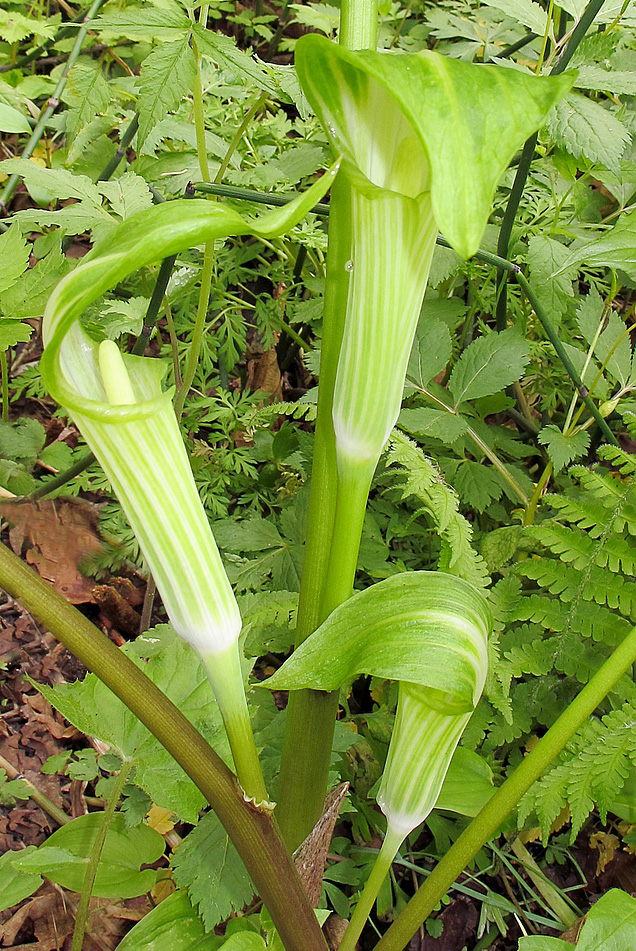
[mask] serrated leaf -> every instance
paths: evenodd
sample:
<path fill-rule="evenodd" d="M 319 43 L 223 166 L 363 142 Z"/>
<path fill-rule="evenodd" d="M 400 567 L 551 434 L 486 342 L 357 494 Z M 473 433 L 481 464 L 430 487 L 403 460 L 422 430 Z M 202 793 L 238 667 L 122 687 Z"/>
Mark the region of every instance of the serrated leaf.
<path fill-rule="evenodd" d="M 99 183 L 100 190 L 108 200 L 114 212 L 124 219 L 137 212 L 151 207 L 153 203 L 152 196 L 147 182 L 140 176 L 129 170 L 113 181 Z"/>
<path fill-rule="evenodd" d="M 600 91 L 611 94 L 619 95 L 623 94 L 630 95 L 636 95 L 636 74 L 632 72 L 616 70 L 606 70 L 599 66 L 580 65 L 578 69 L 576 84 L 577 88 Z"/>
<path fill-rule="evenodd" d="M 614 228 L 597 238 L 580 245 L 565 258 L 553 275 L 557 277 L 570 269 L 583 263 L 588 267 L 604 266 L 623 269 L 632 280 L 636 280 L 636 209 L 628 213 L 623 213 Z"/>
<path fill-rule="evenodd" d="M 6 290 L 0 293 L 0 308 L 9 318 L 17 314 L 24 318 L 42 316 L 47 301 L 53 288 L 70 269 L 69 263 L 59 247 L 54 247 L 49 254 L 24 273 L 19 281 L 13 284 Z"/>
<path fill-rule="evenodd" d="M 4 263 L 0 272 L 0 293 L 12 286 L 22 275 L 27 268 L 29 263 L 31 249 L 21 231 L 19 225 L 15 224 L 4 233 L 0 235 L 0 259 Z"/>
<path fill-rule="evenodd" d="M 138 147 L 142 146 L 146 137 L 154 125 L 165 117 L 170 111 L 174 110 L 183 97 L 191 90 L 195 79 L 196 69 L 194 54 L 190 45 L 188 35 L 176 40 L 163 42 L 145 59 L 140 72 L 140 93 L 138 102 L 139 128 L 137 139 Z"/>
<path fill-rule="evenodd" d="M 33 332 L 33 328 L 28 324 L 19 320 L 5 318 L 0 320 L 0 351 L 5 351 L 10 347 L 14 346 L 19 342 L 25 342 L 29 340 Z"/>
<path fill-rule="evenodd" d="M 156 863 L 165 850 L 164 838 L 144 824 L 127 830 L 123 815 L 115 813 L 107 833 L 93 888 L 93 894 L 98 897 L 123 899 L 135 897 L 149 890 L 156 881 L 156 871 L 148 869 L 141 871 L 140 866 Z M 75 892 L 82 892 L 88 859 L 103 821 L 103 813 L 96 812 L 80 816 L 60 828 L 47 839 L 45 845 L 28 854 L 18 853 L 12 862 L 19 870 L 43 875 L 55 882 Z"/>
<path fill-rule="evenodd" d="M 430 409 L 422 407 L 402 410 L 398 420 L 398 425 L 409 433 L 416 435 L 433 437 L 442 440 L 446 445 L 451 445 L 467 432 L 468 425 L 462 416 L 442 409 Z"/>
<path fill-rule="evenodd" d="M 69 106 L 66 116 L 66 129 L 67 145 L 71 146 L 79 132 L 92 120 L 107 108 L 110 100 L 110 92 L 108 84 L 98 65 L 83 61 L 74 65 L 68 73 L 65 100 Z"/>
<path fill-rule="evenodd" d="M 216 951 L 224 942 L 224 938 L 212 933 L 206 934 L 200 918 L 190 902 L 186 891 L 178 890 L 163 901 L 140 920 L 126 935 L 118 945 L 118 951 Z"/>
<path fill-rule="evenodd" d="M 576 158 L 584 156 L 592 163 L 601 163 L 616 172 L 619 168 L 619 160 L 630 138 L 629 134 L 624 124 L 605 108 L 592 100 L 576 93 L 571 93 L 557 104 L 548 116 L 547 125 L 556 145 L 563 148 Z"/>
<path fill-rule="evenodd" d="M 101 15 L 93 21 L 92 26 L 94 30 L 114 36 L 135 39 L 158 39 L 164 41 L 171 41 L 189 35 L 192 25 L 188 17 L 175 8 L 169 9 L 154 9 L 150 6 L 138 7 L 128 6 L 126 10 L 121 12 Z"/>
<path fill-rule="evenodd" d="M 545 34 L 547 19 L 546 14 L 540 5 L 532 0 L 484 0 L 485 4 L 500 10 L 520 23 L 528 27 L 529 30 L 536 33 L 541 36 Z"/>
<path fill-rule="evenodd" d="M 31 127 L 25 115 L 14 108 L 4 103 L 0 102 L 0 132 L 13 133 L 24 133 L 29 134 L 31 131 Z"/>
<path fill-rule="evenodd" d="M 452 343 L 448 327 L 441 321 L 433 317 L 422 319 L 418 325 L 409 361 L 406 378 L 410 382 L 419 387 L 425 387 L 435 376 L 446 368 L 452 354 Z"/>
<path fill-rule="evenodd" d="M 222 68 L 231 68 L 260 88 L 274 96 L 280 98 L 281 87 L 262 61 L 240 50 L 233 39 L 221 33 L 208 30 L 196 23 L 192 30 L 201 51 Z"/>
<path fill-rule="evenodd" d="M 502 492 L 502 486 L 494 470 L 471 460 L 465 460 L 458 467 L 453 484 L 463 503 L 475 509 L 479 512 L 483 512 L 491 502 L 500 499 Z"/>
<path fill-rule="evenodd" d="M 145 790 L 156 805 L 166 808 L 186 820 L 195 823 L 205 798 L 159 743 L 114 694 L 90 673 L 84 680 L 51 688 L 41 684 L 38 688 L 54 707 L 83 732 L 102 741 L 121 756 L 136 764 L 135 782 Z M 164 625 L 123 649 L 129 656 L 152 654 L 144 665 L 144 671 L 197 727 L 226 762 L 231 762 L 225 730 L 205 672 L 191 647 Z"/>
<path fill-rule="evenodd" d="M 214 812 L 208 812 L 174 853 L 171 862 L 175 884 L 187 889 L 190 900 L 198 910 L 207 930 L 212 930 L 216 924 L 226 919 L 234 911 L 239 911 L 252 899 L 254 888 L 245 867 Z"/>
<path fill-rule="evenodd" d="M 520 379 L 524 368 L 529 360 L 529 351 L 527 341 L 515 330 L 511 328 L 498 334 L 493 333 L 479 338 L 463 351 L 450 377 L 448 388 L 455 402 L 455 410 L 463 401 L 491 395 Z"/>
<path fill-rule="evenodd" d="M 51 201 L 66 198 L 74 198 L 80 200 L 85 200 L 98 206 L 102 203 L 97 186 L 87 176 L 76 174 L 62 168 L 52 169 L 44 168 L 31 160 L 17 158 L 0 161 L 0 170 L 9 174 L 17 173 L 23 178 L 25 186 L 30 193 L 32 188 L 40 193 L 49 193 Z"/>
<path fill-rule="evenodd" d="M 297 689 L 307 687 L 324 690 L 333 690 L 351 682 L 360 673 L 426 686 L 443 693 L 444 710 L 450 714 L 466 713 L 473 709 L 475 698 L 479 693 L 480 666 L 478 645 L 489 629 L 490 619 L 485 600 L 476 588 L 458 578 L 442 572 L 419 571 L 399 574 L 354 594 L 348 601 L 336 608 L 325 622 L 301 644 L 285 663 L 264 685 L 271 689 Z"/>
<path fill-rule="evenodd" d="M 572 301 L 572 276 L 569 269 L 563 269 L 556 278 L 555 273 L 569 257 L 569 250 L 558 241 L 545 235 L 534 235 L 528 242 L 527 262 L 530 269 L 530 280 L 533 290 L 553 321 L 559 323 Z"/>
<path fill-rule="evenodd" d="M 590 441 L 589 433 L 583 431 L 565 436 L 556 425 L 551 424 L 542 428 L 538 436 L 539 442 L 546 447 L 548 455 L 554 466 L 555 474 L 560 471 L 572 461 L 582 457 L 587 451 Z"/>
<path fill-rule="evenodd" d="M 84 151 L 95 145 L 96 141 L 102 136 L 110 132 L 116 126 L 116 119 L 109 115 L 97 115 L 87 121 L 76 134 L 72 144 L 68 150 L 65 165 L 70 168 L 75 164 Z"/>

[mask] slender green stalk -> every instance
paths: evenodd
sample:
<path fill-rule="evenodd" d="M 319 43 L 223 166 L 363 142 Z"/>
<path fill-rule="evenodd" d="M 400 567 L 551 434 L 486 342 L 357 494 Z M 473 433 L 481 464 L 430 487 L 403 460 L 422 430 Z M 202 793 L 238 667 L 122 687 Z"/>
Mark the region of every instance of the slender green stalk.
<path fill-rule="evenodd" d="M 253 118 L 266 101 L 268 97 L 268 92 L 258 93 L 250 108 L 244 116 L 242 121 L 233 138 L 230 143 L 217 172 L 213 184 L 219 186 L 229 165 L 230 161 L 240 142 L 243 135 Z"/>
<path fill-rule="evenodd" d="M 83 472 L 95 461 L 95 456 L 91 451 L 83 455 L 68 469 L 37 487 L 28 497 L 29 500 L 34 501 L 45 497 L 63 486 Z"/>
<path fill-rule="evenodd" d="M 40 808 L 60 826 L 64 825 L 71 821 L 70 817 L 61 809 L 57 806 L 28 779 L 23 775 L 7 760 L 2 756 L 0 756 L 0 766 L 11 780 L 20 779 L 26 786 L 28 790 L 29 796 Z"/>
<path fill-rule="evenodd" d="M 355 951 L 357 942 L 371 912 L 375 901 L 403 840 L 403 836 L 387 831 L 381 848 L 365 886 L 362 894 L 358 901 L 339 947 L 338 951 Z"/>
<path fill-rule="evenodd" d="M 376 946 L 375 951 L 401 951 L 464 869 L 488 840 L 493 836 L 527 791 L 562 750 L 573 735 L 595 710 L 620 679 L 636 661 L 636 626 L 628 635 L 579 694 L 470 824 L 436 867 L 426 881 Z"/>
<path fill-rule="evenodd" d="M 101 856 L 108 832 L 119 800 L 133 764 L 129 762 L 123 762 L 105 810 L 89 856 L 79 904 L 77 910 L 72 942 L 71 951 L 82 951 L 83 941 L 87 923 L 89 905 Z"/>
<path fill-rule="evenodd" d="M 375 50 L 377 45 L 377 35 L 378 5 L 377 0 L 344 0 L 341 4 L 341 11 L 339 41 L 340 45 L 349 50 Z"/>
<path fill-rule="evenodd" d="M 139 122 L 139 117 L 136 113 L 131 120 L 124 134 L 121 139 L 120 144 L 112 158 L 97 177 L 97 181 L 106 181 L 110 179 L 125 156 L 126 152 L 138 130 Z"/>
<path fill-rule="evenodd" d="M 7 358 L 7 351 L 0 352 L 0 374 L 1 382 L 2 404 L 2 422 L 8 422 L 9 416 L 9 399 L 8 384 L 9 370 Z"/>
<path fill-rule="evenodd" d="M 92 21 L 104 0 L 94 0 L 78 32 L 77 38 L 70 55 L 51 96 L 48 101 L 47 107 L 37 123 L 25 148 L 22 153 L 22 158 L 27 159 L 31 157 L 44 132 L 47 124 L 59 104 L 61 95 L 66 85 L 68 73 L 79 57 L 83 43 Z M 10 176 L 0 197 L 0 209 L 6 208 L 20 179 L 19 173 L 15 173 Z"/>
<path fill-rule="evenodd" d="M 539 135 L 535 133 L 525 144 L 506 208 L 499 235 L 497 253 L 501 258 L 507 258 L 511 233 L 530 168 Z M 566 69 L 580 43 L 602 6 L 605 0 L 590 0 L 584 12 L 572 33 L 566 46 L 550 71 L 550 75 L 558 75 Z M 506 328 L 507 306 L 507 282 L 503 269 L 498 269 L 497 283 L 500 288 L 496 309 L 497 329 L 501 331 Z"/>
<path fill-rule="evenodd" d="M 125 704 L 164 746 L 203 793 L 229 834 L 272 918 L 287 951 L 326 951 L 326 944 L 295 868 L 280 838 L 275 820 L 268 810 L 246 803 L 243 791 L 236 778 L 195 728 L 135 664 L 79 612 L 4 545 L 0 545 L 0 586 L 23 604 L 32 615 L 49 630 Z"/>
<path fill-rule="evenodd" d="M 262 774 L 252 731 L 248 707 L 243 684 L 238 643 L 236 642 L 225 651 L 202 657 L 203 664 L 214 691 L 223 719 L 230 745 L 237 774 L 242 787 L 248 797 L 258 803 L 270 803 Z"/>
<path fill-rule="evenodd" d="M 206 193 L 239 200 L 251 201 L 256 203 L 281 207 L 287 204 L 296 197 L 296 193 L 292 192 L 284 195 L 259 191 L 251 189 L 214 183 L 195 183 L 193 187 L 196 192 Z M 328 217 L 330 205 L 325 202 L 321 202 L 312 209 L 312 213 L 324 217 Z"/>

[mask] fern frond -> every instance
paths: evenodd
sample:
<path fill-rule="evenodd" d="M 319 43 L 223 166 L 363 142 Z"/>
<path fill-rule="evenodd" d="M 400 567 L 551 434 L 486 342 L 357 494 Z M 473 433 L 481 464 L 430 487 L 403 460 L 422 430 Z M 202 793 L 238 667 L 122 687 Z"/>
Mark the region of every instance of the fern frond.
<path fill-rule="evenodd" d="M 586 570 L 587 584 L 581 587 L 581 570 L 583 566 L 575 567 L 561 563 L 555 559 L 540 558 L 523 562 L 517 569 L 518 573 L 535 581 L 552 594 L 559 595 L 561 601 L 572 602 L 578 597 L 614 609 L 619 609 L 624 616 L 632 618 L 636 613 L 636 583 L 593 564 L 588 564 Z"/>
<path fill-rule="evenodd" d="M 417 445 L 400 431 L 394 430 L 389 440 L 387 454 L 387 464 L 397 466 L 402 480 L 402 498 L 414 496 L 423 503 L 422 511 L 434 522 L 442 545 L 439 568 L 464 579 L 479 587 L 485 587 L 491 582 L 484 560 L 472 547 L 472 527 L 459 511 L 459 500 L 454 490 L 445 483 L 440 473 L 432 461 L 428 459 Z"/>

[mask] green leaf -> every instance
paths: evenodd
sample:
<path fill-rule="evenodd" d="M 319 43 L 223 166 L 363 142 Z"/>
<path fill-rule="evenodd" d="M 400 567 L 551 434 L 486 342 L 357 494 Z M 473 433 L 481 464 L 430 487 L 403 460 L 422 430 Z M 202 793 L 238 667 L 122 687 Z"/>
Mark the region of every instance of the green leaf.
<path fill-rule="evenodd" d="M 405 137 L 401 155 L 404 166 L 404 193 L 417 197 L 418 180 L 413 175 L 415 135 L 430 165 L 432 205 L 437 225 L 454 249 L 467 258 L 477 250 L 484 231 L 496 185 L 515 152 L 535 129 L 541 125 L 551 107 L 571 86 L 573 76 L 540 78 L 496 66 L 476 66 L 429 51 L 413 54 L 392 54 L 369 52 L 350 52 L 315 34 L 301 37 L 296 46 L 296 66 L 301 85 L 330 137 L 334 148 L 369 178 L 372 166 L 367 164 L 377 149 L 368 148 L 375 119 L 385 111 L 381 101 L 388 95 L 405 116 L 412 130 L 410 139 Z M 359 112 L 369 111 L 367 124 L 353 121 L 352 98 Z M 385 181 L 371 178 L 381 188 Z"/>
<path fill-rule="evenodd" d="M 236 72 L 242 77 L 275 97 L 280 98 L 281 86 L 267 66 L 259 59 L 244 52 L 237 47 L 234 39 L 223 34 L 206 29 L 202 25 L 194 24 L 193 33 L 202 52 L 220 67 Z"/>
<path fill-rule="evenodd" d="M 192 25 L 191 21 L 175 7 L 169 8 L 154 9 L 149 6 L 137 7 L 130 6 L 123 12 L 101 15 L 94 20 L 92 25 L 95 30 L 116 37 L 135 39 L 158 39 L 166 42 L 177 39 L 181 39 L 184 35 L 189 35 Z"/>
<path fill-rule="evenodd" d="M 434 377 L 445 369 L 452 355 L 452 343 L 450 333 L 447 326 L 440 320 L 432 316 L 419 321 L 406 374 L 407 381 L 418 387 L 425 387 Z"/>
<path fill-rule="evenodd" d="M 140 871 L 141 865 L 154 863 L 162 856 L 165 846 L 163 838 L 154 830 L 142 824 L 130 829 L 126 828 L 123 815 L 115 814 L 107 833 L 92 893 L 98 897 L 124 899 L 138 896 L 151 889 L 156 881 L 156 871 L 149 869 Z M 90 813 L 76 818 L 59 829 L 48 838 L 45 845 L 27 855 L 21 851 L 12 862 L 18 870 L 45 875 L 49 879 L 75 892 L 81 892 L 84 882 L 87 861 L 103 820 L 103 813 Z"/>
<path fill-rule="evenodd" d="M 173 893 L 139 921 L 126 935 L 118 946 L 118 951 L 215 951 L 223 945 L 225 938 L 212 933 L 206 934 L 199 916 L 192 906 L 185 891 L 180 890 Z"/>
<path fill-rule="evenodd" d="M 484 0 L 485 4 L 500 10 L 518 22 L 523 24 L 530 30 L 542 37 L 545 33 L 547 20 L 545 12 L 540 5 L 532 0 Z"/>
<path fill-rule="evenodd" d="M 578 69 L 578 74 L 576 82 L 576 87 L 591 90 L 600 91 L 610 94 L 619 95 L 623 94 L 630 95 L 636 95 L 636 76 L 633 72 L 617 70 L 607 70 L 600 66 L 580 65 Z"/>
<path fill-rule="evenodd" d="M 180 887 L 187 888 L 190 900 L 198 910 L 207 930 L 211 930 L 217 923 L 226 919 L 234 911 L 238 911 L 252 900 L 254 888 L 239 856 L 215 814 L 208 811 L 175 852 L 171 861 L 175 883 Z"/>
<path fill-rule="evenodd" d="M 148 134 L 156 123 L 161 121 L 170 111 L 174 110 L 183 97 L 192 88 L 197 70 L 194 55 L 187 36 L 180 39 L 162 43 L 145 59 L 140 72 L 140 93 L 138 102 L 139 128 L 137 139 L 140 149 Z"/>
<path fill-rule="evenodd" d="M 57 244 L 45 257 L 36 263 L 34 267 L 26 271 L 18 281 L 0 294 L 0 308 L 9 317 L 19 314 L 21 318 L 30 317 L 41 317 L 52 289 L 69 270 L 70 264 Z"/>
<path fill-rule="evenodd" d="M 489 800 L 495 792 L 492 771 L 484 759 L 471 750 L 459 746 L 454 754 L 435 807 L 467 816 L 474 817 Z"/>
<path fill-rule="evenodd" d="M 571 943 L 552 937 L 531 936 L 533 937 L 521 937 L 519 944 L 519 951 L 572 951 L 572 947 Z"/>
<path fill-rule="evenodd" d="M 37 193 L 39 199 L 42 194 L 46 194 L 50 196 L 47 200 L 52 201 L 69 198 L 88 201 L 97 206 L 101 205 L 101 199 L 98 188 L 87 176 L 76 174 L 62 168 L 52 169 L 45 168 L 27 159 L 16 158 L 0 161 L 0 170 L 10 174 L 17 173 L 23 178 L 25 186 L 31 195 L 32 190 Z"/>
<path fill-rule="evenodd" d="M 630 138 L 629 133 L 625 125 L 610 112 L 598 103 L 577 93 L 571 93 L 567 98 L 556 104 L 548 119 L 548 128 L 557 146 L 565 149 L 577 159 L 583 156 L 593 163 L 601 163 L 616 172 L 619 168 L 619 160 Z"/>
<path fill-rule="evenodd" d="M 422 685 L 445 694 L 444 705 L 452 713 L 463 713 L 472 710 L 480 674 L 479 645 L 487 636 L 490 624 L 489 613 L 482 595 L 468 583 L 442 572 L 418 571 L 396 575 L 354 595 L 349 601 L 335 609 L 329 617 L 292 655 L 264 685 L 271 689 L 298 689 L 307 687 L 324 690 L 333 690 L 351 682 L 361 673 Z"/>
<path fill-rule="evenodd" d="M 39 888 L 43 880 L 39 874 L 22 871 L 13 864 L 16 856 L 24 857 L 36 850 L 34 846 L 29 846 L 19 851 L 6 851 L 0 858 L 0 912 L 17 904 L 29 896 Z"/>
<path fill-rule="evenodd" d="M 573 267 L 582 264 L 590 268 L 602 266 L 623 269 L 632 280 L 636 280 L 636 208 L 630 212 L 622 214 L 613 229 L 590 241 L 580 245 L 570 253 L 554 272 L 553 276 L 558 276 Z"/>
<path fill-rule="evenodd" d="M 31 249 L 21 231 L 20 226 L 15 224 L 4 233 L 0 235 L 0 258 L 3 262 L 3 266 L 0 272 L 0 293 L 12 286 L 21 276 L 28 267 Z"/>
<path fill-rule="evenodd" d="M 114 212 L 124 220 L 135 213 L 152 207 L 152 196 L 147 182 L 140 176 L 129 170 L 113 181 L 99 183 L 100 190 L 108 200 Z"/>
<path fill-rule="evenodd" d="M 569 250 L 558 241 L 545 235 L 536 235 L 530 238 L 528 245 L 527 262 L 530 269 L 530 282 L 539 300 L 554 321 L 559 323 L 571 304 L 573 298 L 571 269 L 564 268 L 557 278 L 555 273 L 569 257 Z"/>
<path fill-rule="evenodd" d="M 67 146 L 71 146 L 79 132 L 85 127 L 97 116 L 107 109 L 110 99 L 110 92 L 108 84 L 98 65 L 83 61 L 74 65 L 68 73 L 65 100 L 69 106 L 66 116 L 66 132 Z"/>
<path fill-rule="evenodd" d="M 416 435 L 433 437 L 442 440 L 446 445 L 451 445 L 467 432 L 468 425 L 461 415 L 441 409 L 430 409 L 422 407 L 402 410 L 397 424 L 408 432 Z"/>
<path fill-rule="evenodd" d="M 538 436 L 539 442 L 546 447 L 548 455 L 554 466 L 555 474 L 560 471 L 572 461 L 581 457 L 587 452 L 590 441 L 589 432 L 583 431 L 566 436 L 555 424 L 551 424 L 542 428 Z"/>
<path fill-rule="evenodd" d="M 611 889 L 599 899 L 588 914 L 579 937 L 578 951 L 623 951 L 632 945 L 636 931 L 636 899 L 618 889 Z"/>
<path fill-rule="evenodd" d="M 29 340 L 33 332 L 33 328 L 28 324 L 19 320 L 13 320 L 8 318 L 0 319 L 0 351 L 5 351 L 19 342 L 25 342 Z"/>
<path fill-rule="evenodd" d="M 465 505 L 475 509 L 479 512 L 483 512 L 491 502 L 500 499 L 502 492 L 502 485 L 494 470 L 467 458 L 459 464 L 453 482 L 454 486 Z"/>
<path fill-rule="evenodd" d="M 104 742 L 121 757 L 133 761 L 136 766 L 135 782 L 145 790 L 154 802 L 193 824 L 204 803 L 203 796 L 169 754 L 116 696 L 91 673 L 83 681 L 52 687 L 38 684 L 38 689 L 70 722 L 83 732 Z M 207 677 L 191 647 L 164 624 L 123 649 L 130 657 L 149 656 L 143 670 L 197 727 L 225 761 L 230 762 L 230 752 L 220 714 Z"/>
<path fill-rule="evenodd" d="M 24 417 L 12 423 L 0 422 L 0 453 L 3 457 L 15 460 L 26 460 L 34 462 L 43 447 L 46 440 L 45 429 L 39 421 L 31 417 Z"/>
<path fill-rule="evenodd" d="M 31 127 L 25 115 L 24 115 L 16 109 L 4 103 L 0 102 L 0 132 L 15 133 L 24 133 L 29 134 L 31 131 Z"/>
<path fill-rule="evenodd" d="M 478 338 L 462 353 L 450 377 L 448 388 L 454 400 L 456 408 L 465 400 L 478 398 L 494 394 L 519 379 L 529 359 L 529 350 L 527 342 L 515 329 L 511 328 L 498 334 L 493 333 Z"/>

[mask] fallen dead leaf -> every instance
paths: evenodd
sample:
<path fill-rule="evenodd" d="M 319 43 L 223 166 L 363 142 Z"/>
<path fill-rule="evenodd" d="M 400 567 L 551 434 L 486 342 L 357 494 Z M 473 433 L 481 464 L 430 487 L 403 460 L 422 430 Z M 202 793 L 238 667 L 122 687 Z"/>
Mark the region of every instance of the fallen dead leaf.
<path fill-rule="evenodd" d="M 98 507 L 85 501 L 72 499 L 58 499 L 53 501 L 29 502 L 3 502 L 1 511 L 12 527 L 9 534 L 11 546 L 16 554 L 21 554 L 26 544 L 26 561 L 35 566 L 41 576 L 52 583 L 53 587 L 73 604 L 92 602 L 94 582 L 82 574 L 81 566 L 88 556 L 96 554 L 102 546 L 98 530 Z"/>
<path fill-rule="evenodd" d="M 596 871 L 596 875 L 600 875 L 612 860 L 617 850 L 620 846 L 620 840 L 616 835 L 603 832 L 596 832 L 590 838 L 590 848 L 598 850 L 599 854 Z"/>

